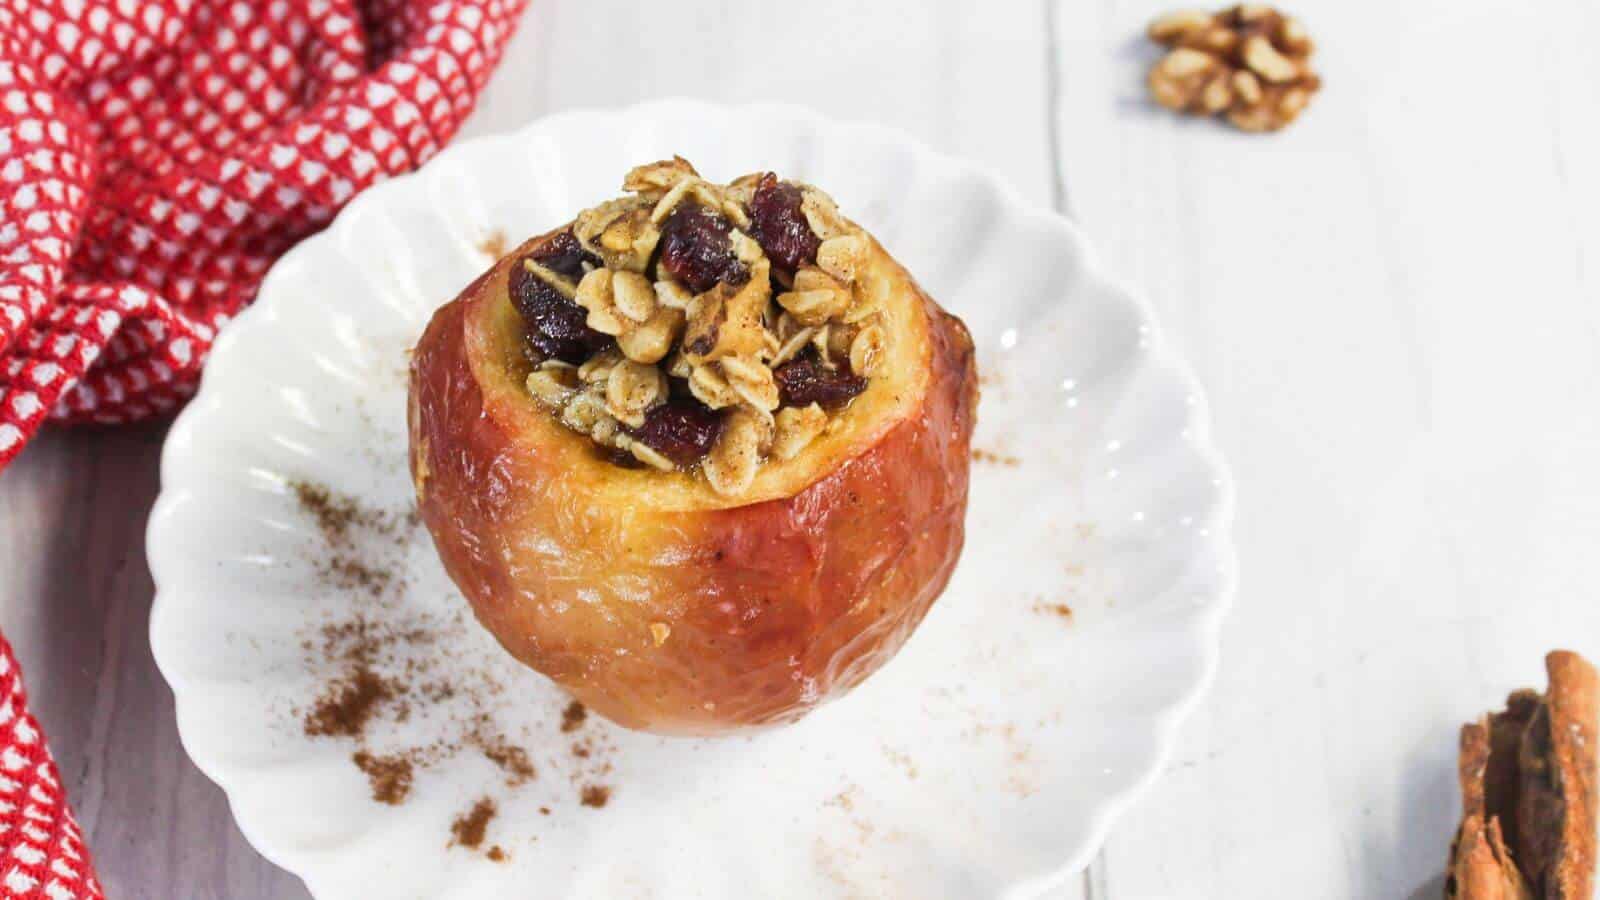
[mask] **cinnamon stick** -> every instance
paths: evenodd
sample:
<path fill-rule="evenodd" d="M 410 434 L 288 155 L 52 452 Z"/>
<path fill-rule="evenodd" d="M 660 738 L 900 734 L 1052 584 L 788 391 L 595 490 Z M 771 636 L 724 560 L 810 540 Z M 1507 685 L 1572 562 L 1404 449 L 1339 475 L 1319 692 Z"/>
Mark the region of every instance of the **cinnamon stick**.
<path fill-rule="evenodd" d="M 1527 689 L 1509 695 L 1505 710 L 1462 727 L 1458 769 L 1464 816 L 1451 847 L 1445 896 L 1459 900 L 1592 900 L 1596 857 L 1596 736 L 1600 707 L 1600 678 L 1593 667 L 1574 652 L 1555 651 L 1545 657 L 1550 686 L 1544 696 Z"/>

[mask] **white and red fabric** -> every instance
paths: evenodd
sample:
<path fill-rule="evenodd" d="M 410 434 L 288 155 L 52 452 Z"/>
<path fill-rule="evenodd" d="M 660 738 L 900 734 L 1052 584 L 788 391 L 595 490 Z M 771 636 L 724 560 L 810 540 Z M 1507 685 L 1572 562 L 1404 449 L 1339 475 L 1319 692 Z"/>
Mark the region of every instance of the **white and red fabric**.
<path fill-rule="evenodd" d="M 217 330 L 251 300 L 266 269 L 285 248 L 322 227 L 352 194 L 386 177 L 412 169 L 443 147 L 469 111 L 519 17 L 522 0 L 0 0 L 0 471 L 44 422 L 117 424 L 163 415 L 190 396 Z"/>
<path fill-rule="evenodd" d="M 0 636 L 0 897 L 46 900 L 85 900 L 104 897 L 88 853 L 65 796 L 58 770 L 35 718 L 28 711 L 26 694 L 11 646 Z"/>
<path fill-rule="evenodd" d="M 192 394 L 217 331 L 254 297 L 262 275 L 281 252 L 324 225 L 352 195 L 379 180 L 414 168 L 442 148 L 467 116 L 514 27 L 526 0 L 0 0 L 0 472 L 45 422 L 117 424 L 168 414 Z M 15 657 L 0 637 L 0 897 L 99 898 L 103 896 L 38 724 L 28 712 Z"/>

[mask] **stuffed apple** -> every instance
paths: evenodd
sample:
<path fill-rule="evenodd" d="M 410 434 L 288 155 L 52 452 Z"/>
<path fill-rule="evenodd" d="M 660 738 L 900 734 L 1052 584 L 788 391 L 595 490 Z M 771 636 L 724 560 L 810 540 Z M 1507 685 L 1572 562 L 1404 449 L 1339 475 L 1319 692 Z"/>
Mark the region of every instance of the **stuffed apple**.
<path fill-rule="evenodd" d="M 483 624 L 514 657 L 552 679 L 589 707 L 624 726 L 663 733 L 708 734 L 790 721 L 855 685 L 894 656 L 944 588 L 961 552 L 977 391 L 972 342 L 964 325 L 937 305 L 881 246 L 817 188 L 760 173 L 715 185 L 677 158 L 636 168 L 624 177 L 625 196 L 581 212 L 572 223 L 519 245 L 435 314 L 413 353 L 409 399 L 410 463 L 420 512 L 446 568 Z"/>

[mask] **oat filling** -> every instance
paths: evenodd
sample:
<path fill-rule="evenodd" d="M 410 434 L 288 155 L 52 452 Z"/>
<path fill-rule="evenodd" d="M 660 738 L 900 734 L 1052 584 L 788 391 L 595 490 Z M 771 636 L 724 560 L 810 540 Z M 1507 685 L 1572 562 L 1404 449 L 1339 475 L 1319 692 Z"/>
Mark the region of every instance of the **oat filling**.
<path fill-rule="evenodd" d="M 870 245 L 864 233 L 841 216 L 831 198 L 812 186 L 780 180 L 772 173 L 747 175 L 722 186 L 703 180 L 688 162 L 678 157 L 633 169 L 622 186 L 629 195 L 583 211 L 573 224 L 512 265 L 509 295 L 526 324 L 524 350 L 533 364 L 526 389 L 568 428 L 586 435 L 615 464 L 696 473 L 721 495 L 735 495 L 747 489 L 765 460 L 790 460 L 838 420 L 839 413 L 864 390 L 885 357 L 886 328 L 857 281 Z"/>

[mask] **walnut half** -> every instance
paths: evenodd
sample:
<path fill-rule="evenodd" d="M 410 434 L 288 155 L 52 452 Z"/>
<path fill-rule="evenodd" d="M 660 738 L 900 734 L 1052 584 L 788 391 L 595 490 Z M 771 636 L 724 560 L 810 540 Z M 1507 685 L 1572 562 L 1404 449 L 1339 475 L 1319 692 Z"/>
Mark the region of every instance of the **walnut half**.
<path fill-rule="evenodd" d="M 1314 44 L 1299 21 L 1267 6 L 1248 4 L 1231 7 L 1216 13 L 1187 10 L 1170 13 L 1155 20 L 1147 29 L 1150 40 L 1172 49 L 1151 67 L 1147 80 L 1152 96 L 1160 105 L 1179 112 L 1205 116 L 1224 115 L 1236 128 L 1251 132 L 1276 131 L 1292 123 L 1307 106 L 1322 83 L 1309 66 Z"/>

